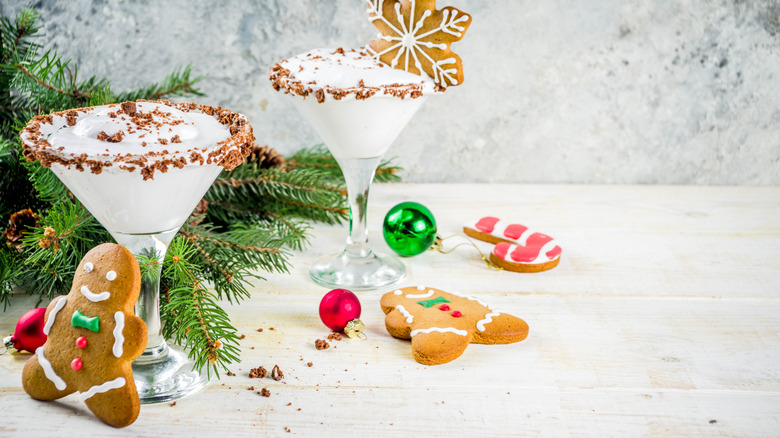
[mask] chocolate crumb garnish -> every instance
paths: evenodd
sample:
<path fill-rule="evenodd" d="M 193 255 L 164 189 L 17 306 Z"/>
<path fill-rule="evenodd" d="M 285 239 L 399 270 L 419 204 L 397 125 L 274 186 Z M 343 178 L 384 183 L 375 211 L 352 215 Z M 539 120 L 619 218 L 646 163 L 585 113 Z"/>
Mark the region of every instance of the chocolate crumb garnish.
<path fill-rule="evenodd" d="M 262 389 L 259 394 L 264 397 L 269 397 L 271 396 L 271 392 L 266 388 L 262 388 Z"/>
<path fill-rule="evenodd" d="M 136 103 L 132 101 L 128 101 L 121 103 L 121 106 L 122 112 L 132 117 L 136 115 Z"/>
<path fill-rule="evenodd" d="M 315 85 L 316 91 L 310 87 L 306 87 L 290 70 L 277 63 L 271 69 L 270 81 L 275 90 L 298 95 L 304 98 L 313 93 L 319 103 L 323 103 L 328 93 L 336 100 L 340 100 L 353 93 L 358 100 L 364 100 L 378 93 L 389 95 L 402 99 L 407 97 L 418 98 L 422 96 L 423 85 L 419 83 L 401 84 L 391 84 L 374 87 L 367 87 L 363 81 L 359 82 L 358 86 L 351 88 L 339 88 L 324 84 L 306 84 Z M 344 65 L 338 55 L 345 55 L 346 51 L 340 48 L 332 53 L 336 58 L 332 61 L 338 65 Z M 365 58 L 371 56 L 365 52 L 349 49 L 353 53 L 357 53 L 360 57 Z M 447 89 L 436 83 L 434 87 L 435 92 L 442 92 Z M 323 59 L 322 56 L 310 54 L 306 58 L 313 60 Z M 377 62 L 376 68 L 390 68 L 383 63 Z M 299 65 L 298 72 L 304 71 L 303 65 Z M 313 70 L 317 71 L 320 67 L 315 66 Z"/>
<path fill-rule="evenodd" d="M 275 365 L 273 369 L 272 368 L 271 376 L 274 380 L 278 381 L 283 380 L 284 376 L 283 372 L 279 369 L 278 365 Z"/>
<path fill-rule="evenodd" d="M 163 138 L 158 138 L 158 142 L 163 145 L 167 145 L 168 144 L 168 140 Z"/>
<path fill-rule="evenodd" d="M 207 148 L 195 147 L 177 152 L 171 157 L 168 153 L 148 152 L 138 156 L 128 153 L 117 153 L 109 159 L 101 158 L 91 158 L 85 154 L 74 156 L 61 149 L 61 145 L 53 145 L 49 143 L 48 136 L 53 129 L 42 125 L 53 125 L 57 128 L 76 125 L 79 116 L 93 111 L 98 107 L 88 107 L 42 115 L 34 117 L 20 133 L 23 144 L 23 155 L 29 161 L 38 161 L 45 167 L 51 167 L 53 162 L 82 172 L 88 168 L 92 172 L 98 174 L 102 172 L 102 168 L 122 164 L 132 164 L 140 168 L 144 180 L 153 179 L 155 171 L 167 171 L 169 166 L 182 167 L 187 164 L 213 164 L 231 170 L 241 164 L 249 153 L 255 140 L 251 127 L 244 116 L 221 108 L 191 103 L 177 103 L 161 100 L 154 102 L 171 107 L 184 112 L 199 112 L 216 118 L 234 135 Z M 172 126 L 184 123 L 179 120 L 160 123 L 155 120 L 170 118 L 171 113 L 158 108 L 149 114 L 136 111 L 130 120 L 134 126 L 126 132 L 161 127 L 165 125 Z M 105 134 L 96 136 L 99 141 L 108 141 L 109 136 Z M 123 108 L 117 108 L 117 112 L 124 112 Z M 115 136 L 114 140 L 122 141 Z M 143 138 L 145 133 L 138 137 Z"/>
<path fill-rule="evenodd" d="M 171 143 L 181 143 L 181 140 L 179 135 L 176 135 L 171 138 Z"/>
<path fill-rule="evenodd" d="M 99 132 L 96 138 L 100 141 L 106 141 L 109 137 L 107 133 L 103 131 Z"/>
<path fill-rule="evenodd" d="M 315 342 L 315 348 L 318 350 L 322 350 L 326 349 L 330 347 L 329 343 L 326 341 L 321 339 L 317 339 Z"/>
<path fill-rule="evenodd" d="M 265 368 L 261 366 L 258 367 L 250 370 L 249 374 L 249 378 L 263 378 L 266 376 L 267 372 Z"/>
<path fill-rule="evenodd" d="M 65 112 L 66 121 L 68 126 L 75 126 L 77 119 L 78 115 L 77 111 L 72 110 Z"/>
<path fill-rule="evenodd" d="M 113 135 L 107 139 L 105 140 L 108 142 L 113 143 L 117 143 L 121 142 L 124 138 L 125 133 L 121 130 L 119 130 Z"/>

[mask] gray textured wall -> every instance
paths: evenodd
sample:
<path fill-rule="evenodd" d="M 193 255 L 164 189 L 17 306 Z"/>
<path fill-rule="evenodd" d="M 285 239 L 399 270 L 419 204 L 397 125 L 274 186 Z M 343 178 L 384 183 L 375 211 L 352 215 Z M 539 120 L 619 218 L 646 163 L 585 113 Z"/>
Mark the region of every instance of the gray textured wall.
<path fill-rule="evenodd" d="M 780 184 L 780 0 L 439 0 L 439 6 L 454 5 L 475 17 L 466 39 L 452 47 L 464 59 L 466 83 L 427 103 L 389 151 L 406 170 L 406 181 L 431 182 L 541 182 L 741 184 Z M 199 101 L 222 105 L 249 115 L 259 141 L 285 152 L 320 142 L 298 116 L 288 98 L 272 90 L 266 77 L 275 61 L 316 47 L 359 47 L 375 36 L 362 0 L 323 0 L 187 1 L 72 0 L 33 2 L 44 22 L 45 44 L 79 64 L 79 73 L 110 78 L 117 91 L 159 79 L 174 68 L 192 62 L 196 73 L 209 76 L 200 84 L 208 96 Z M 29 0 L 2 0 L 2 14 L 11 15 Z"/>

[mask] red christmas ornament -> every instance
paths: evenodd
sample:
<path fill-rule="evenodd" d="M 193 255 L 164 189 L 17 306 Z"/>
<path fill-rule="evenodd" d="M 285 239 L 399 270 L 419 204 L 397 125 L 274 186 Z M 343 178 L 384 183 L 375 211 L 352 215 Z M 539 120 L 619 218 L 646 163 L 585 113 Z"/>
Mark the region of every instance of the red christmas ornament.
<path fill-rule="evenodd" d="M 27 351 L 32 353 L 46 342 L 47 338 L 43 331 L 46 308 L 38 308 L 27 311 L 18 321 L 15 328 L 14 334 L 4 339 L 6 348 L 13 348 L 20 351 Z"/>
<path fill-rule="evenodd" d="M 361 313 L 361 305 L 356 295 L 350 291 L 345 289 L 334 289 L 327 293 L 321 300 L 319 310 L 320 317 L 323 323 L 332 330 L 337 331 L 343 331 L 350 337 L 356 337 L 363 331 L 364 327 L 363 323 L 358 319 Z"/>

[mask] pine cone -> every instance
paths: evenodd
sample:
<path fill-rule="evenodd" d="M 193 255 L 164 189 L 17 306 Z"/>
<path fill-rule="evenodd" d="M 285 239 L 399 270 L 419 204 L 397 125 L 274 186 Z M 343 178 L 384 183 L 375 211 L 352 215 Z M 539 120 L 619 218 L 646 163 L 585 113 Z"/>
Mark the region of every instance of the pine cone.
<path fill-rule="evenodd" d="M 6 244 L 16 249 L 17 252 L 23 252 L 21 239 L 24 234 L 39 224 L 36 214 L 30 209 L 25 209 L 12 214 L 9 220 L 9 226 L 5 231 L 3 235 L 6 240 Z"/>
<path fill-rule="evenodd" d="M 249 155 L 246 159 L 246 164 L 251 165 L 253 169 L 281 168 L 285 165 L 285 161 L 284 157 L 268 146 L 261 146 L 253 145 L 252 149 Z"/>
<path fill-rule="evenodd" d="M 202 222 L 207 212 L 208 208 L 208 201 L 204 198 L 202 198 L 191 214 L 189 224 L 192 226 L 196 226 Z"/>

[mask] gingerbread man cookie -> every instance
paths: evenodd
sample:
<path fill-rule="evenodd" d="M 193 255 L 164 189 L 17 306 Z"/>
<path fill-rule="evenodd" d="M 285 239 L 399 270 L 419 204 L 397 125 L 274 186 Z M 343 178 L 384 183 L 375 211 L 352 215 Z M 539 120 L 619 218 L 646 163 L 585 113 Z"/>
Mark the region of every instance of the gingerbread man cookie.
<path fill-rule="evenodd" d="M 471 16 L 453 7 L 446 7 L 437 11 L 435 0 L 368 0 L 369 19 L 379 30 L 378 38 L 370 42 L 367 49 L 371 55 L 394 68 L 403 70 L 420 75 L 424 72 L 442 87 L 461 84 L 463 80 L 463 71 L 461 58 L 450 50 L 451 43 L 461 40 L 472 21 Z"/>
<path fill-rule="evenodd" d="M 465 234 L 476 239 L 496 244 L 490 255 L 490 262 L 504 269 L 517 272 L 539 272 L 551 269 L 559 264 L 562 249 L 552 237 L 532 230 L 525 226 L 506 222 L 494 217 L 485 217 L 464 224 L 463 230 Z"/>
<path fill-rule="evenodd" d="M 78 391 L 89 409 L 104 422 L 115 427 L 122 427 L 132 424 L 138 416 L 140 404 L 133 377 L 131 364 L 144 350 L 147 340 L 147 331 L 144 322 L 134 315 L 134 305 L 139 295 L 141 280 L 139 267 L 134 256 L 122 246 L 108 243 L 95 247 L 86 254 L 78 266 L 70 293 L 53 300 L 46 310 L 44 332 L 49 338 L 25 364 L 22 380 L 25 391 L 33 398 L 47 401 L 57 399 Z"/>
<path fill-rule="evenodd" d="M 390 292 L 382 296 L 380 303 L 386 317 L 385 322 L 387 330 L 392 336 L 402 339 L 411 339 L 413 357 L 420 363 L 427 365 L 442 364 L 458 358 L 465 350 L 469 343 L 492 344 L 507 344 L 522 341 L 527 337 L 529 328 L 525 321 L 512 315 L 492 310 L 478 298 L 448 293 L 437 289 L 420 286 L 412 286 Z"/>

